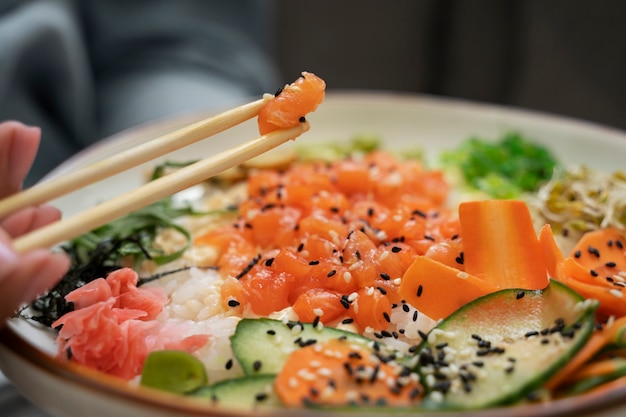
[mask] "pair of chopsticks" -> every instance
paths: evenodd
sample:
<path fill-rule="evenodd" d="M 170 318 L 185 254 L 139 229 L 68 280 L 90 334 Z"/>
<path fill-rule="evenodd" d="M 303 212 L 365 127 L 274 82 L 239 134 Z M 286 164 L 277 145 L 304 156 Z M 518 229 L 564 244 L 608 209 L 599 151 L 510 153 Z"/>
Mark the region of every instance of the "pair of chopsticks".
<path fill-rule="evenodd" d="M 13 245 L 15 252 L 21 253 L 38 248 L 48 248 L 67 240 L 71 239 L 182 190 L 196 184 L 272 149 L 300 135 L 310 129 L 307 121 L 296 127 L 277 130 L 199 161 L 144 185 L 136 189 L 99 204 L 67 219 L 60 220 L 15 239 Z M 192 124 L 101 161 L 17 193 L 0 201 L 0 219 L 25 207 L 41 204 L 96 182 L 221 132 L 256 116 L 270 97 L 267 94 L 264 98 L 241 106 Z"/>

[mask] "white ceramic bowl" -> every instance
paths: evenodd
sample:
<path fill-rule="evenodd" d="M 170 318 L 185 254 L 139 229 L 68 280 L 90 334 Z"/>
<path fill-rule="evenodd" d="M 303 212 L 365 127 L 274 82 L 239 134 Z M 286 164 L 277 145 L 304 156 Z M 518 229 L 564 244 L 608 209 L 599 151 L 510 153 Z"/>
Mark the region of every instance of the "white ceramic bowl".
<path fill-rule="evenodd" d="M 312 129 L 297 140 L 303 142 L 346 140 L 358 133 L 376 133 L 384 139 L 385 145 L 393 148 L 422 147 L 432 156 L 445 149 L 449 149 L 471 135 L 493 139 L 510 130 L 519 131 L 532 140 L 545 144 L 566 164 L 584 164 L 606 171 L 624 169 L 626 157 L 626 133 L 586 122 L 521 110 L 454 100 L 413 95 L 365 92 L 359 93 L 331 93 L 315 113 L 308 115 Z M 115 379 L 82 367 L 57 361 L 54 357 L 56 350 L 53 333 L 20 319 L 13 319 L 0 332 L 0 369 L 24 395 L 44 410 L 58 417 L 165 416 L 245 416 L 250 414 L 220 409 L 183 398 L 132 387 Z M 506 414 L 511 417 L 530 415 L 544 417 L 562 415 L 617 417 L 626 414 L 626 388 L 622 387 L 540 405 L 521 406 L 477 412 L 442 414 L 435 415 L 490 417 Z M 50 175 L 57 176 L 77 167 L 86 165 L 207 116 L 203 114 L 192 114 L 158 122 L 127 131 L 91 147 L 65 163 Z M 117 175 L 53 202 L 68 216 L 142 184 L 152 162 Z M 206 140 L 175 152 L 169 159 L 196 159 L 201 155 L 209 155 L 258 136 L 255 122 L 251 121 Z M 336 415 L 326 412 L 288 410 L 270 415 Z"/>

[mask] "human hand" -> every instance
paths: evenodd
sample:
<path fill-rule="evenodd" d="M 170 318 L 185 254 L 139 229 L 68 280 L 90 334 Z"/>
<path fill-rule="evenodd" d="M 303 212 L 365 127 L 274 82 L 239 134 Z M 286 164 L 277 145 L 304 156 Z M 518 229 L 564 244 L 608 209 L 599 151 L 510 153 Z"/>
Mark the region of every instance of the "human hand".
<path fill-rule="evenodd" d="M 11 246 L 14 238 L 59 219 L 61 215 L 56 208 L 46 205 L 22 209 L 0 220 L 0 325 L 18 309 L 21 304 L 32 301 L 39 295 L 54 285 L 69 268 L 69 259 L 65 254 L 52 252 L 46 249 L 39 249 L 18 255 Z M 0 123 L 0 199 L 19 191 L 26 176 L 34 160 L 40 142 L 40 128 L 30 127 L 18 122 L 9 121 Z"/>

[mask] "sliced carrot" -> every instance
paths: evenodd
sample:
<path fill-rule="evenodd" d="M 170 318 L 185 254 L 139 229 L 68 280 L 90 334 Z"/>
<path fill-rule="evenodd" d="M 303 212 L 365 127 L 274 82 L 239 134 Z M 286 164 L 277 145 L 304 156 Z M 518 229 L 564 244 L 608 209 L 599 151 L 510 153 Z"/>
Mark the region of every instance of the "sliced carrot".
<path fill-rule="evenodd" d="M 568 379 L 568 383 L 571 383 L 598 376 L 608 375 L 614 373 L 623 360 L 616 361 L 614 357 L 591 362 L 581 367 Z"/>
<path fill-rule="evenodd" d="M 626 281 L 626 231 L 611 227 L 588 232 L 584 234 L 572 250 L 569 257 L 573 257 L 577 263 L 598 275 L 604 277 L 615 277 L 616 280 Z"/>
<path fill-rule="evenodd" d="M 287 85 L 272 99 L 265 104 L 260 111 L 258 117 L 259 132 L 264 135 L 276 129 L 294 127 L 300 123 L 300 119 L 316 109 L 319 104 L 324 100 L 326 84 L 322 79 L 312 73 L 306 72 L 302 72 L 302 76 L 297 79 L 294 83 Z"/>
<path fill-rule="evenodd" d="M 460 203 L 459 214 L 464 250 L 464 264 L 466 272 L 486 281 L 494 286 L 504 288 L 517 288 L 537 290 L 547 287 L 549 280 L 544 259 L 528 208 L 524 202 L 515 200 L 483 200 Z"/>
<path fill-rule="evenodd" d="M 339 339 L 333 339 L 296 350 L 289 357 L 274 382 L 275 391 L 283 404 L 288 407 L 317 406 L 406 406 L 415 405 L 420 402 L 423 390 L 417 378 L 409 378 L 406 374 L 408 369 L 393 362 L 384 361 L 372 350 L 348 341 Z"/>
<path fill-rule="evenodd" d="M 622 346 L 625 342 L 624 335 L 626 332 L 626 317 L 622 317 L 607 325 L 601 330 L 596 331 L 578 353 L 557 373 L 545 384 L 547 389 L 554 390 L 567 381 L 582 366 L 587 363 L 604 347 L 617 344 Z"/>
<path fill-rule="evenodd" d="M 425 256 L 418 256 L 404 274 L 399 291 L 400 297 L 405 300 L 427 316 L 435 320 L 446 317 L 465 304 L 479 297 L 499 289 L 487 281 L 476 277 L 465 272 Z"/>
<path fill-rule="evenodd" d="M 601 315 L 607 317 L 613 316 L 620 317 L 626 315 L 626 292 L 624 287 L 614 285 L 606 281 L 604 277 L 593 276 L 590 271 L 585 269 L 572 258 L 566 258 L 560 268 L 556 279 L 560 281 L 571 288 L 582 296 L 588 299 L 594 299 L 600 302 L 597 312 Z"/>
<path fill-rule="evenodd" d="M 540 229 L 539 236 L 539 245 L 544 257 L 549 275 L 552 277 L 556 277 L 558 273 L 558 269 L 564 259 L 564 257 L 555 239 L 550 224 L 546 224 Z"/>

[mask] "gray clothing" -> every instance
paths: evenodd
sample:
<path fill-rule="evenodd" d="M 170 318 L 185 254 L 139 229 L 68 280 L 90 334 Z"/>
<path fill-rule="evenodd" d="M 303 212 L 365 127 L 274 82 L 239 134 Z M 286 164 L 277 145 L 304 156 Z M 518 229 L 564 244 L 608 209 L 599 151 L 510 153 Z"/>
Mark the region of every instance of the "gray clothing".
<path fill-rule="evenodd" d="M 0 7 L 0 120 L 14 119 L 42 127 L 42 145 L 26 185 L 31 184 L 75 152 L 113 133 L 138 124 L 185 111 L 230 106 L 275 89 L 279 84 L 273 67 L 267 56 L 262 2 L 244 0 L 195 1 L 183 0 L 41 0 L 37 1 L 5 0 Z"/>

